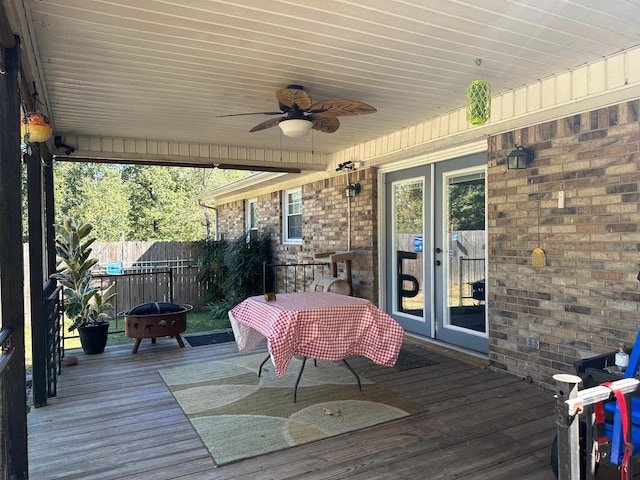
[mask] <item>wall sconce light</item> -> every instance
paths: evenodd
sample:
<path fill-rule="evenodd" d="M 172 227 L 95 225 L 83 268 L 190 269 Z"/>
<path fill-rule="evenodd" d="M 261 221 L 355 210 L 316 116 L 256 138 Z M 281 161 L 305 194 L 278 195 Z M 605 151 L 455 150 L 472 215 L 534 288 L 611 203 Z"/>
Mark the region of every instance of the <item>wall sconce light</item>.
<path fill-rule="evenodd" d="M 351 198 L 356 196 L 360 193 L 361 189 L 361 187 L 360 183 L 351 183 L 349 184 L 348 184 L 345 190 L 345 195 L 347 198 Z"/>
<path fill-rule="evenodd" d="M 532 149 L 521 146 L 515 145 L 515 149 L 507 156 L 507 163 L 508 169 L 526 169 L 529 163 L 531 163 L 534 157 L 534 152 Z"/>

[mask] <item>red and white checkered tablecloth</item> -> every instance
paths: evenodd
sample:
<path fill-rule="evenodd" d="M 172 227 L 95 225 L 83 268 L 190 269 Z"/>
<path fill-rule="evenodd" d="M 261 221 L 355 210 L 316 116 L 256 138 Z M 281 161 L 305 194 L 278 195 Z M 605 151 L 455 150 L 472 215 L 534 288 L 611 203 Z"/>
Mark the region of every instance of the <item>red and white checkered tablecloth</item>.
<path fill-rule="evenodd" d="M 268 348 L 278 376 L 284 375 L 293 355 L 301 355 L 321 360 L 336 361 L 352 355 L 362 355 L 381 365 L 393 366 L 397 359 L 403 339 L 404 332 L 401 326 L 388 315 L 365 299 L 324 292 L 305 292 L 297 293 L 277 294 L 277 301 L 266 301 L 263 296 L 250 297 L 233 308 L 229 314 L 240 353 L 245 353 L 253 349 L 266 337 Z"/>

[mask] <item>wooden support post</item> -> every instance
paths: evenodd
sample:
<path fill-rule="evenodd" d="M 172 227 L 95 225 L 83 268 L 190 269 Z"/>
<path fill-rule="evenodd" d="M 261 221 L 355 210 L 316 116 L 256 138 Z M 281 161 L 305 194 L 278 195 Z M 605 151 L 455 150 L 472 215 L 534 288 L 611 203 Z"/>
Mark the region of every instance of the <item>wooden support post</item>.
<path fill-rule="evenodd" d="M 552 377 L 556 383 L 556 416 L 558 451 L 558 480 L 580 480 L 580 454 L 579 425 L 580 421 L 578 417 L 579 412 L 569 412 L 566 402 L 564 401 L 578 397 L 579 386 L 582 382 L 581 378 L 575 375 L 563 374 L 557 374 Z"/>
<path fill-rule="evenodd" d="M 51 155 L 47 153 L 46 157 L 43 155 L 45 162 L 43 169 L 44 208 L 44 215 L 45 229 L 44 234 L 45 238 L 46 260 L 46 268 L 45 272 L 47 277 L 56 271 L 55 233 L 55 212 L 54 193 L 53 164 L 53 160 Z"/>
<path fill-rule="evenodd" d="M 28 192 L 29 261 L 30 279 L 30 296 L 32 336 L 32 391 L 34 406 L 39 407 L 46 406 L 48 396 L 47 387 L 48 383 L 47 372 L 48 350 L 47 340 L 48 336 L 48 328 L 44 311 L 44 297 L 43 290 L 44 280 L 43 261 L 42 196 L 42 175 L 39 143 L 31 146 L 32 152 L 24 157 L 27 164 Z"/>
<path fill-rule="evenodd" d="M 3 377 L 0 406 L 6 429 L 3 433 L 3 461 L 6 477 L 17 480 L 28 478 L 25 358 L 24 327 L 24 290 L 21 199 L 22 178 L 21 173 L 20 126 L 20 101 L 18 89 L 18 80 L 20 69 L 20 45 L 16 40 L 16 47 L 3 50 L 5 72 L 0 75 L 0 217 L 3 223 L 0 233 L 0 303 L 2 327 L 12 330 L 10 342 L 14 352 Z"/>

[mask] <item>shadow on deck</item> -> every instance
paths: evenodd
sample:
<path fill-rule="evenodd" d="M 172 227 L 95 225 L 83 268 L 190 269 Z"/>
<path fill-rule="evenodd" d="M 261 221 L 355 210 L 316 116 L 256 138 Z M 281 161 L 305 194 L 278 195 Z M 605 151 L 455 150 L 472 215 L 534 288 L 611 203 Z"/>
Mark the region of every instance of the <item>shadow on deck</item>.
<path fill-rule="evenodd" d="M 355 357 L 349 362 L 363 376 L 383 384 L 424 405 L 425 412 L 362 430 L 219 467 L 215 466 L 207 450 L 158 374 L 160 369 L 237 356 L 235 343 L 178 349 L 174 339 L 164 338 L 153 345 L 145 343 L 134 356 L 129 344 L 108 347 L 104 354 L 88 356 L 76 351 L 68 352 L 79 357 L 78 365 L 64 368 L 59 380 L 58 397 L 50 399 L 47 407 L 32 410 L 28 417 L 30 478 L 42 480 L 53 479 L 201 479 L 351 479 L 466 479 L 470 480 L 529 479 L 553 480 L 549 464 L 550 446 L 555 433 L 553 393 L 509 375 L 493 371 L 428 350 L 425 354 L 438 364 L 404 371 L 378 366 L 363 357 Z"/>

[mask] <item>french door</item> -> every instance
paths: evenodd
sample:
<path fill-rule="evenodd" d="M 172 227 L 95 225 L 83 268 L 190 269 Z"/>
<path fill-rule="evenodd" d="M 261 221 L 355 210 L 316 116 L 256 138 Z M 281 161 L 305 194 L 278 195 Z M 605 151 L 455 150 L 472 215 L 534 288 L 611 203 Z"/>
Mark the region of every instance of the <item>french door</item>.
<path fill-rule="evenodd" d="M 386 309 L 407 331 L 482 352 L 488 352 L 487 320 L 485 295 L 486 261 L 485 210 L 486 201 L 485 188 L 486 154 L 477 154 L 385 174 L 385 231 Z"/>

